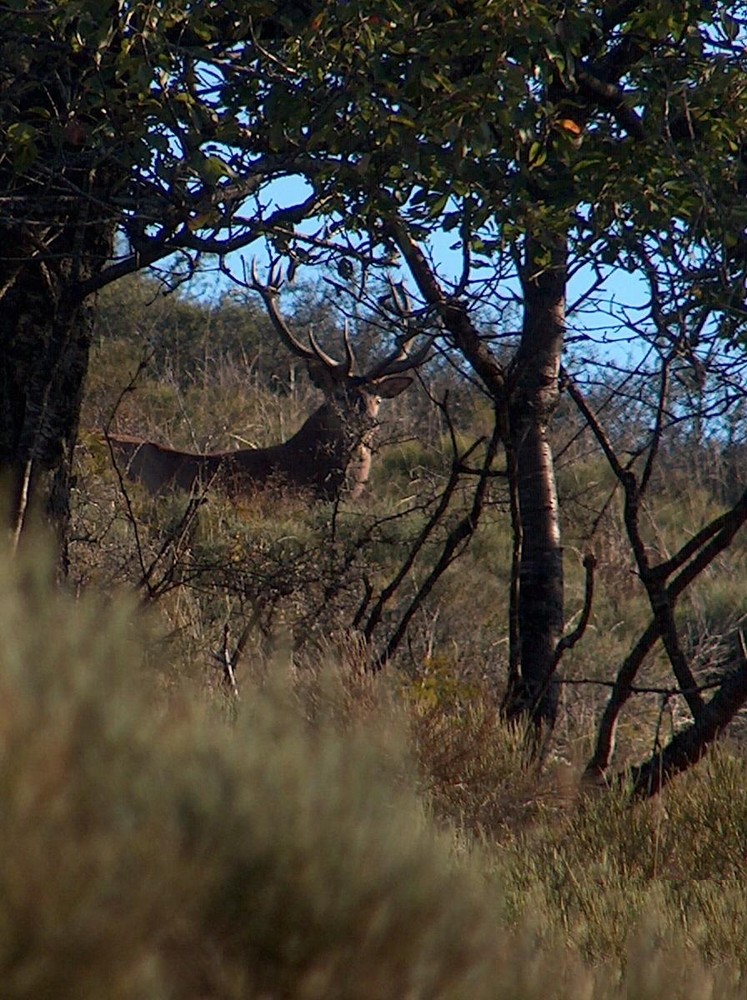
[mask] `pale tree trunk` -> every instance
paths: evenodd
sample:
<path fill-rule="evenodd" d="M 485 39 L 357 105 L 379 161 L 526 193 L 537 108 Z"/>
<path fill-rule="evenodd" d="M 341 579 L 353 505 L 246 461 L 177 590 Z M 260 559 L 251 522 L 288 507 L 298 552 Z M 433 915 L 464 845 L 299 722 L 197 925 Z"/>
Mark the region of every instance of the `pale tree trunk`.
<path fill-rule="evenodd" d="M 559 377 L 565 330 L 566 244 L 559 238 L 549 237 L 541 241 L 528 238 L 522 279 L 524 295 L 524 324 L 510 384 L 508 447 L 511 453 L 520 524 L 517 615 L 518 647 L 511 659 L 517 668 L 510 678 L 505 707 L 508 718 L 527 717 L 538 726 L 552 728 L 557 714 L 558 684 L 555 674 L 556 651 L 564 626 L 563 550 L 561 545 L 558 504 L 553 457 L 548 439 L 548 425 L 559 403 Z"/>
<path fill-rule="evenodd" d="M 506 448 L 512 488 L 517 500 L 514 521 L 517 542 L 519 587 L 515 602 L 516 627 L 512 629 L 511 665 L 504 710 L 509 718 L 529 719 L 540 729 L 552 729 L 557 712 L 558 686 L 555 674 L 558 644 L 564 628 L 563 552 L 560 542 L 559 514 L 553 458 L 546 432 L 560 399 L 559 378 L 565 331 L 565 295 L 567 280 L 566 239 L 550 234 L 541 240 L 528 238 L 522 277 L 524 296 L 524 321 L 520 345 L 512 364 L 505 366 L 495 357 L 471 319 L 466 303 L 445 295 L 426 257 L 402 224 L 391 219 L 387 229 L 401 251 L 425 301 L 437 311 L 450 335 L 493 399 L 500 436 Z"/>

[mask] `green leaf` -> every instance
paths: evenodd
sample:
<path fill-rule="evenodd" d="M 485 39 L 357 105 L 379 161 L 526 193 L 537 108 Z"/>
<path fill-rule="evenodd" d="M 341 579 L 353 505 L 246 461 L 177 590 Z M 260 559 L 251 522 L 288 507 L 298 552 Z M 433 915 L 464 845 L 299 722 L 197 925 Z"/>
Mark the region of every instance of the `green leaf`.
<path fill-rule="evenodd" d="M 437 198 L 435 202 L 430 205 L 428 213 L 429 218 L 433 219 L 440 216 L 449 200 L 451 194 L 447 193 Z"/>
<path fill-rule="evenodd" d="M 38 159 L 37 137 L 38 133 L 34 127 L 25 122 L 14 122 L 8 128 L 6 134 L 8 138 L 13 160 L 13 168 L 18 173 L 23 173 Z"/>
<path fill-rule="evenodd" d="M 530 169 L 535 169 L 543 165 L 547 158 L 547 153 L 542 143 L 534 141 L 530 147 L 528 156 Z"/>
<path fill-rule="evenodd" d="M 222 178 L 227 176 L 231 177 L 234 176 L 234 171 L 218 156 L 212 155 L 201 157 L 195 165 L 199 177 L 207 184 L 213 186 Z"/>

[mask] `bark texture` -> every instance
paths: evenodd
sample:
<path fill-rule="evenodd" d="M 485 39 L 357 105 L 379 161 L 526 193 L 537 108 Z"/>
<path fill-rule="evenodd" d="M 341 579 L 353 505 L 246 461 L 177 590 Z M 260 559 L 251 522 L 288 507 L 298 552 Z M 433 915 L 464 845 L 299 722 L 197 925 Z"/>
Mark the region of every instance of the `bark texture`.
<path fill-rule="evenodd" d="M 562 240 L 550 236 L 542 242 L 528 238 L 523 278 L 524 292 L 524 321 L 521 341 L 511 377 L 509 416 L 509 446 L 512 452 L 521 525 L 518 611 L 519 673 L 511 677 L 505 706 L 508 717 L 528 716 L 536 724 L 552 728 L 557 715 L 558 687 L 555 675 L 557 645 L 562 636 L 564 624 L 563 550 L 560 541 L 559 513 L 553 458 L 547 434 L 548 426 L 559 402 L 559 378 L 565 328 L 566 249 Z"/>

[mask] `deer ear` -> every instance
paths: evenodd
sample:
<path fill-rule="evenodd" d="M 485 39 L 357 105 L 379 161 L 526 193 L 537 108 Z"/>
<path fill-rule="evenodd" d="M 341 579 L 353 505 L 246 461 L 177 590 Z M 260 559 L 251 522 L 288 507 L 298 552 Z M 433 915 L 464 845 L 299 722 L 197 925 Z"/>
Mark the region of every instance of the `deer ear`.
<path fill-rule="evenodd" d="M 393 398 L 401 393 L 409 387 L 414 381 L 413 377 L 409 376 L 389 376 L 375 381 L 373 385 L 377 394 L 382 398 L 388 399 Z"/>

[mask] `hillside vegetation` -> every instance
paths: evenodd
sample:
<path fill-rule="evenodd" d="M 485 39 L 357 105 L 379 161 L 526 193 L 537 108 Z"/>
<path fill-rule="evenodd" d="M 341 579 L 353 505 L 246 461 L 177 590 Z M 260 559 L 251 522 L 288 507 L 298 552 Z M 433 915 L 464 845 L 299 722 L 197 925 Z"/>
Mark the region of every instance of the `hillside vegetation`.
<path fill-rule="evenodd" d="M 117 477 L 97 432 L 114 416 L 114 427 L 170 444 L 201 449 L 280 441 L 319 403 L 301 371 L 289 380 L 288 365 L 245 304 L 173 301 L 167 310 L 142 281 L 102 303 L 101 333 L 90 380 L 78 475 L 73 577 L 85 599 L 50 598 L 43 579 L 24 562 L 4 583 L 3 744 L 6 760 L 4 972 L 9 997 L 92 996 L 105 978 L 112 997 L 577 997 L 743 997 L 747 932 L 747 771 L 738 732 L 655 801 L 630 806 L 623 789 L 587 788 L 580 779 L 607 689 L 591 683 L 566 684 L 561 724 L 541 765 L 526 755 L 522 734 L 500 723 L 498 710 L 505 680 L 510 543 L 507 496 L 498 474 L 477 533 L 417 608 L 392 661 L 376 676 L 355 624 L 368 588 L 392 579 L 432 512 L 451 468 L 450 429 L 423 389 L 415 389 L 382 409 L 382 441 L 366 503 L 309 506 L 303 497 L 283 496 L 232 504 L 215 494 L 197 506 L 181 495 L 154 500 Z M 585 592 L 580 555 L 591 549 L 598 558 L 596 597 L 589 628 L 563 671 L 567 681 L 609 681 L 645 621 L 646 605 L 631 568 L 610 475 L 587 440 L 568 445 L 560 479 L 567 540 L 568 615 L 579 614 Z M 672 454 L 647 522 L 663 552 L 716 513 L 741 475 L 718 455 L 691 447 Z M 745 618 L 745 540 L 740 535 L 695 587 L 682 611 L 691 648 L 706 676 Z M 435 526 L 407 578 L 382 611 L 371 642 L 385 646 L 471 498 L 467 476 L 445 518 Z M 638 761 L 682 723 L 680 703 L 653 693 L 633 698 L 618 736 L 622 761 Z M 437 369 L 424 377 L 436 399 L 448 388 L 454 436 L 462 449 L 487 432 L 482 403 Z M 150 333 L 154 353 L 131 384 L 141 358 L 125 319 Z M 576 430 L 570 412 L 558 420 L 558 452 Z M 653 689 L 664 666 L 653 655 L 644 676 Z"/>

